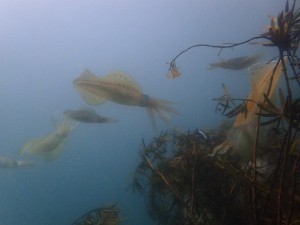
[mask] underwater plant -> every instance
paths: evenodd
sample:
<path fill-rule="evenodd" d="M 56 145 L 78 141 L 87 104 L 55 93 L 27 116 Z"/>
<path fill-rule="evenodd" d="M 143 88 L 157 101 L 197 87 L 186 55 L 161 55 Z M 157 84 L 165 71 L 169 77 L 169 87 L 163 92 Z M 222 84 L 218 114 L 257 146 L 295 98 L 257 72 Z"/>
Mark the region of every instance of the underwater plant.
<path fill-rule="evenodd" d="M 246 179 L 241 179 L 238 181 L 234 178 L 242 177 L 243 172 L 238 169 L 239 167 L 228 159 L 220 162 L 209 156 L 213 142 L 220 142 L 225 139 L 224 132 L 228 124 L 215 131 L 211 130 L 204 131 L 209 138 L 205 139 L 197 130 L 192 132 L 182 133 L 171 133 L 165 132 L 156 137 L 147 145 L 143 140 L 140 149 L 140 161 L 135 172 L 132 184 L 132 190 L 140 193 L 144 196 L 147 209 L 152 219 L 158 224 L 170 225 L 211 224 L 251 224 L 251 206 L 244 207 L 244 203 L 249 202 L 248 190 L 249 192 L 249 186 Z"/>
<path fill-rule="evenodd" d="M 290 2 L 287 0 L 284 9 L 276 16 L 272 17 L 267 32 L 241 42 L 221 45 L 198 44 L 189 47 L 175 56 L 170 62 L 169 73 L 175 79 L 180 72 L 176 66 L 176 60 L 182 55 L 191 49 L 201 47 L 217 48 L 221 51 L 228 48 L 232 48 L 247 44 L 258 44 L 264 48 L 275 47 L 278 53 L 270 62 L 254 64 L 249 70 L 252 81 L 251 91 L 246 98 L 233 98 L 223 83 L 224 95 L 215 99 L 217 103 L 216 109 L 230 119 L 235 118 L 231 126 L 220 126 L 216 133 L 211 132 L 209 140 L 205 140 L 194 132 L 190 133 L 173 134 L 163 133 L 148 145 L 142 142 L 140 163 L 137 167 L 132 188 L 145 196 L 149 214 L 159 224 L 273 224 L 282 225 L 299 224 L 300 218 L 300 134 L 300 65 L 298 48 L 300 40 L 300 9 L 296 7 L 296 0 Z M 276 86 L 279 81 L 281 88 Z M 278 103 L 274 98 L 278 97 Z"/>
<path fill-rule="evenodd" d="M 174 62 L 171 62 L 169 68 L 169 70 L 167 74 L 167 78 L 169 79 L 173 79 L 181 75 L 181 73 L 176 66 L 175 60 Z"/>
<path fill-rule="evenodd" d="M 139 153 L 140 161 L 136 168 L 131 186 L 132 190 L 143 195 L 147 210 L 151 218 L 158 224 L 168 225 L 235 224 L 277 224 L 276 214 L 277 206 L 278 180 L 274 180 L 274 164 L 264 165 L 262 161 L 257 161 L 257 167 L 255 171 L 253 167 L 243 168 L 235 157 L 227 154 L 219 155 L 215 159 L 209 155 L 213 148 L 226 140 L 226 132 L 232 124 L 226 122 L 217 129 L 213 130 L 205 130 L 205 137 L 197 130 L 185 133 L 171 132 L 163 132 L 148 144 L 142 139 Z M 278 158 L 272 158 L 279 149 L 279 142 L 275 133 L 268 133 L 268 145 L 263 147 L 263 156 L 276 162 Z M 300 191 L 297 187 L 293 193 L 295 197 L 291 222 L 299 221 Z M 286 195 L 292 195 L 290 187 L 285 193 L 281 201 L 282 207 L 288 207 L 290 202 Z M 289 165 L 286 169 L 286 174 L 294 174 L 293 164 L 298 159 L 290 156 Z M 289 175 L 285 180 L 289 186 L 294 178 Z M 300 179 L 299 170 L 296 175 L 297 183 Z M 286 224 L 286 221 L 282 221 L 278 224 Z"/>
<path fill-rule="evenodd" d="M 80 217 L 74 222 L 73 221 L 72 225 L 119 225 L 122 220 L 121 216 L 120 215 L 120 210 L 117 206 L 117 203 L 107 207 L 101 207 L 91 210 Z"/>

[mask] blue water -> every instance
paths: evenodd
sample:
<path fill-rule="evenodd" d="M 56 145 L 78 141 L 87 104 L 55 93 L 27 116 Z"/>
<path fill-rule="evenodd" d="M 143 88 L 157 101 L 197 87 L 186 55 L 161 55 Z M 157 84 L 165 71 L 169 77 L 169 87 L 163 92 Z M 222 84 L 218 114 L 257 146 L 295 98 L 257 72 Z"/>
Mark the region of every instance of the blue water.
<path fill-rule="evenodd" d="M 52 115 L 61 113 L 66 109 L 76 109 L 86 105 L 72 85 L 72 81 L 87 68 L 97 75 L 103 75 L 113 70 L 122 70 L 132 75 L 148 95 L 165 99 L 178 103 L 175 107 L 184 116 L 173 116 L 172 125 L 184 130 L 199 128 L 216 128 L 222 119 L 221 113 L 215 113 L 216 102 L 211 99 L 221 96 L 223 92 L 221 84 L 225 83 L 233 96 L 245 97 L 250 89 L 247 71 L 207 70 L 209 63 L 219 59 L 251 54 L 261 50 L 261 46 L 249 45 L 226 50 L 218 57 L 218 49 L 200 48 L 194 49 L 183 55 L 176 61 L 183 76 L 173 80 L 167 80 L 168 63 L 178 53 L 191 45 L 200 43 L 213 44 L 221 44 L 225 42 L 239 42 L 262 33 L 269 22 L 269 15 L 276 15 L 284 6 L 284 1 L 274 0 L 225 0 L 155 0 L 151 1 L 135 0 L 29 0 L 2 0 L 0 10 L 0 88 L 1 116 L 0 154 L 16 159 L 36 160 L 36 165 L 30 168 L 0 169 L 0 225 L 68 225 L 84 213 L 96 207 L 103 206 L 118 202 L 124 220 L 123 224 L 153 224 L 147 214 L 142 196 L 126 191 L 138 162 L 138 152 L 142 137 L 147 143 L 162 130 L 171 129 L 158 119 L 158 128 L 155 133 L 144 108 L 119 105 L 110 102 L 94 107 L 99 114 L 121 120 L 117 124 L 80 124 L 69 136 L 65 151 L 59 159 L 49 162 L 32 155 L 19 156 L 18 151 L 24 141 L 45 135 L 53 131 Z M 274 53 L 272 49 L 265 49 L 265 59 Z"/>

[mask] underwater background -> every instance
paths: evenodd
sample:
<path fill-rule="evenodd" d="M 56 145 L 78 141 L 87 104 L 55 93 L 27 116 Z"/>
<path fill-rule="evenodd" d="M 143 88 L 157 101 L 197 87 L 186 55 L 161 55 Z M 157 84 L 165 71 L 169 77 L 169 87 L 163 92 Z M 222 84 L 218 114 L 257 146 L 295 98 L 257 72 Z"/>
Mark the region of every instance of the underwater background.
<path fill-rule="evenodd" d="M 117 1 L 86 0 L 42 1 L 1 0 L 0 6 L 0 93 L 1 103 L 0 154 L 14 159 L 35 160 L 36 166 L 25 168 L 0 168 L 0 225 L 30 225 L 34 224 L 53 225 L 61 225 L 70 224 L 83 214 L 94 208 L 117 202 L 124 220 L 123 224 L 153 224 L 147 214 L 142 196 L 128 189 L 139 157 L 138 152 L 142 137 L 147 142 L 162 131 L 175 128 L 185 131 L 200 128 L 216 128 L 223 119 L 221 113 L 215 113 L 216 103 L 212 99 L 223 95 L 222 83 L 226 84 L 233 96 L 245 97 L 250 89 L 247 70 L 229 71 L 219 69 L 208 70 L 209 63 L 222 59 L 252 54 L 261 50 L 261 46 L 249 45 L 223 50 L 220 55 L 218 49 L 204 48 L 197 48 L 185 54 L 176 61 L 183 76 L 169 81 L 166 76 L 169 67 L 168 63 L 181 51 L 189 46 L 200 43 L 211 44 L 221 44 L 225 42 L 239 42 L 262 33 L 271 19 L 267 15 L 275 15 L 284 7 L 284 1 L 274 0 L 256 0 L 252 1 L 236 0 L 207 0 L 203 1 L 187 0 L 141 1 L 137 0 Z M 86 105 L 71 82 L 87 68 L 97 75 L 102 75 L 115 70 L 125 71 L 133 76 L 147 94 L 177 103 L 174 108 L 183 115 L 172 117 L 172 126 L 168 126 L 158 119 L 156 132 L 153 128 L 144 108 L 120 105 L 108 101 L 102 105 L 93 107 L 101 115 L 118 119 L 119 123 L 105 124 L 81 124 L 69 134 L 65 150 L 57 160 L 47 161 L 38 156 L 28 155 L 20 156 L 18 152 L 22 144 L 29 139 L 46 135 L 55 129 L 52 118 L 67 109 L 77 109 Z M 271 58 L 275 50 L 264 48 L 266 60 Z"/>

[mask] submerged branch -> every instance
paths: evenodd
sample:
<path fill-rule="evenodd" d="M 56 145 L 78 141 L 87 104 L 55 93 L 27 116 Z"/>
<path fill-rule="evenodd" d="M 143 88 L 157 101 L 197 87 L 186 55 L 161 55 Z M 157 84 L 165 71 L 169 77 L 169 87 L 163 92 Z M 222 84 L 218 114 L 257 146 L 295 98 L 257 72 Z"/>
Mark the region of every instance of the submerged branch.
<path fill-rule="evenodd" d="M 219 51 L 222 51 L 222 49 L 231 48 L 248 43 L 254 40 L 263 38 L 267 39 L 266 37 L 260 36 L 256 36 L 258 37 L 253 37 L 245 41 L 244 41 L 237 43 L 229 43 L 226 45 L 218 45 L 202 44 L 198 44 L 191 46 L 186 49 L 182 51 L 178 54 L 171 60 L 170 65 L 174 64 L 176 59 L 184 53 L 194 48 L 203 47 L 217 48 L 221 50 Z"/>

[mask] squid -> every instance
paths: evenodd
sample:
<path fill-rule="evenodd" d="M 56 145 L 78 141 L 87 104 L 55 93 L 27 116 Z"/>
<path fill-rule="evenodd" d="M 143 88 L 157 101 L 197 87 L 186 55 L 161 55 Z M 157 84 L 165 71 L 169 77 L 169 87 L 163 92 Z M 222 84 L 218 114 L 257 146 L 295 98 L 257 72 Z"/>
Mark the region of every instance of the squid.
<path fill-rule="evenodd" d="M 33 161 L 21 160 L 15 160 L 4 156 L 0 156 L 0 167 L 3 168 L 11 168 L 24 167 L 33 166 L 34 164 L 34 162 Z"/>
<path fill-rule="evenodd" d="M 28 140 L 21 146 L 19 153 L 22 155 L 25 153 L 32 155 L 41 155 L 46 160 L 52 160 L 56 159 L 60 156 L 64 149 L 66 142 L 67 136 L 71 130 L 75 128 L 77 124 L 76 124 L 72 121 L 70 119 L 64 118 L 61 123 L 57 125 L 57 127 L 55 131 L 45 136 Z"/>
<path fill-rule="evenodd" d="M 111 118 L 101 116 L 97 114 L 97 113 L 94 109 L 88 108 L 81 108 L 83 109 L 73 110 L 69 110 L 69 109 L 64 111 L 63 115 L 77 121 L 85 123 L 113 123 L 118 121 Z"/>
<path fill-rule="evenodd" d="M 254 147 L 256 136 L 257 124 L 259 109 L 258 103 L 264 102 L 264 94 L 268 95 L 268 98 L 272 98 L 276 89 L 277 85 L 282 73 L 282 66 L 281 62 L 273 61 L 266 63 L 259 63 L 255 64 L 249 68 L 250 77 L 252 85 L 252 90 L 248 95 L 246 104 L 246 108 L 245 112 L 248 114 L 242 113 L 238 114 L 231 129 L 230 130 L 227 135 L 227 139 L 221 144 L 215 147 L 211 156 L 213 156 L 218 153 L 222 153 L 223 154 L 230 151 L 234 154 L 240 156 L 241 160 L 245 162 L 249 161 L 251 159 L 252 151 Z"/>
<path fill-rule="evenodd" d="M 230 59 L 226 60 L 225 59 L 214 63 L 210 63 L 210 65 L 209 69 L 221 68 L 225 69 L 234 70 L 241 70 L 249 67 L 257 62 L 259 58 L 264 54 L 260 52 L 250 56 L 244 56 Z"/>
<path fill-rule="evenodd" d="M 156 124 L 154 114 L 157 114 L 165 123 L 169 124 L 170 114 L 181 115 L 171 106 L 175 103 L 165 100 L 151 97 L 143 93 L 142 89 L 136 81 L 127 73 L 118 71 L 110 73 L 102 77 L 98 77 L 93 74 L 88 70 L 85 70 L 82 74 L 73 81 L 75 87 L 79 92 L 81 96 L 86 103 L 90 105 L 99 105 L 103 103 L 107 100 L 120 104 L 124 105 L 133 106 L 137 106 L 146 108 L 148 115 L 154 128 L 156 127 Z"/>

